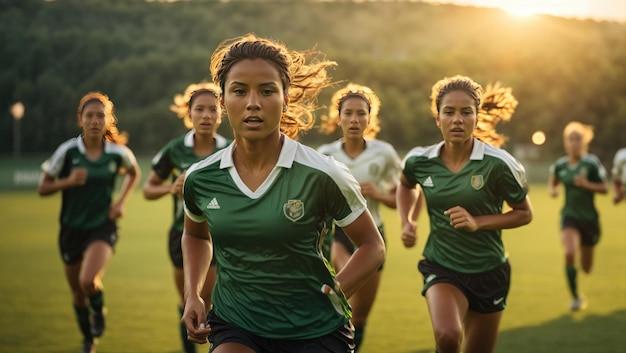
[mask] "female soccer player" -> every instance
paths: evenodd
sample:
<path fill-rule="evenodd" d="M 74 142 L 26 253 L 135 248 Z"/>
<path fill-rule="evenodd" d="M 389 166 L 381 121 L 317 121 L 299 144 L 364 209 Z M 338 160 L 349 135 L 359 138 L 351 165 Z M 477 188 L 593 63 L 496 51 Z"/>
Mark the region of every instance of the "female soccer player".
<path fill-rule="evenodd" d="M 139 178 L 140 171 L 133 153 L 124 145 L 125 141 L 118 133 L 113 104 L 106 95 L 96 92 L 90 92 L 81 99 L 77 113 L 78 123 L 82 130 L 82 134 L 61 144 L 50 158 L 42 166 L 43 173 L 38 188 L 39 194 L 43 196 L 50 195 L 62 190 L 61 225 L 59 243 L 62 259 L 65 265 L 65 273 L 71 289 L 74 308 L 83 338 L 82 352 L 95 352 L 94 338 L 102 335 L 105 327 L 105 314 L 102 279 L 104 275 L 106 266 L 113 254 L 118 235 L 116 222 L 123 214 L 124 204 L 135 188 Z M 117 201 L 112 202 L 116 176 L 124 172 L 125 178 Z"/>
<path fill-rule="evenodd" d="M 615 154 L 613 162 L 612 175 L 614 190 L 614 196 L 613 200 L 614 204 L 617 204 L 623 200 L 625 195 L 626 175 L 626 148 L 621 148 Z"/>
<path fill-rule="evenodd" d="M 558 184 L 563 184 L 565 188 L 565 204 L 561 211 L 561 239 L 565 253 L 565 266 L 568 285 L 573 299 L 570 305 L 571 310 L 581 310 L 587 307 L 586 299 L 579 293 L 577 283 L 577 271 L 575 264 L 578 249 L 580 249 L 580 266 L 585 273 L 590 273 L 593 262 L 593 251 L 600 238 L 600 231 L 599 216 L 594 204 L 594 193 L 608 193 L 607 173 L 597 156 L 587 153 L 589 144 L 594 136 L 592 127 L 578 122 L 570 122 L 565 128 L 563 134 L 566 156 L 560 158 L 550 167 L 549 190 L 552 197 L 558 197 Z"/>
<path fill-rule="evenodd" d="M 397 192 L 397 204 L 403 227 L 402 240 L 406 247 L 415 246 L 417 239 L 415 220 L 419 211 L 415 186 L 420 185 L 427 203 L 431 231 L 418 267 L 424 278 L 424 288 L 422 292 L 426 299 L 434 332 L 437 353 L 484 353 L 493 352 L 498 336 L 498 329 L 502 311 L 505 307 L 510 281 L 510 269 L 501 238 L 501 230 L 525 225 L 532 220 L 532 209 L 527 194 L 524 167 L 509 154 L 489 143 L 498 145 L 504 140 L 492 130 L 498 120 L 509 119 L 517 103 L 507 89 L 495 86 L 486 97 L 491 101 L 481 103 L 482 87 L 468 77 L 457 76 L 441 80 L 433 86 L 431 100 L 436 122 L 443 136 L 443 141 L 430 147 L 417 147 L 409 152 L 403 162 L 403 170 Z M 502 214 L 503 201 L 510 205 L 510 210 Z"/>
<path fill-rule="evenodd" d="M 341 127 L 343 137 L 335 142 L 320 146 L 318 152 L 331 156 L 347 166 L 360 184 L 361 192 L 367 201 L 368 208 L 373 217 L 380 232 L 384 235 L 383 224 L 379 209 L 381 204 L 396 209 L 395 193 L 400 171 L 400 160 L 394 148 L 388 143 L 375 139 L 376 135 L 380 129 L 378 117 L 380 101 L 376 94 L 368 87 L 351 83 L 336 92 L 332 97 L 328 116 L 324 117 L 321 127 L 322 132 L 329 134 L 333 132 L 337 126 Z M 352 310 L 352 321 L 355 331 L 355 353 L 359 350 L 364 334 L 368 316 L 374 302 L 380 282 L 382 267 L 349 299 Z M 356 248 L 340 227 L 335 227 L 334 239 L 331 249 L 331 257 L 334 268 L 339 271 L 344 267 Z"/>
<path fill-rule="evenodd" d="M 335 63 L 322 60 L 307 63 L 308 54 L 289 50 L 282 44 L 250 34 L 221 44 L 211 57 L 211 74 L 224 93 L 220 99 L 234 132 L 234 142 L 227 148 L 192 166 L 187 172 L 184 185 L 185 227 L 182 242 L 185 277 L 185 311 L 183 318 L 191 340 L 203 344 L 209 335 L 213 353 L 291 352 L 295 353 L 348 352 L 354 347 L 347 301 L 369 278 L 383 262 L 385 253 L 384 244 L 354 178 L 344 166 L 293 140 L 300 129 L 312 126 L 311 103 L 319 90 L 329 83 L 325 69 Z M 320 252 L 329 217 L 334 218 L 359 248 L 337 276 Z M 213 250 L 219 267 L 213 295 L 213 306 L 205 328 L 205 306 L 200 294 Z"/>
<path fill-rule="evenodd" d="M 152 160 L 152 170 L 143 187 L 144 197 L 149 200 L 154 200 L 166 195 L 172 195 L 174 203 L 174 221 L 169 232 L 169 252 L 171 261 L 174 267 L 174 278 L 176 287 L 180 296 L 179 312 L 182 316 L 184 291 L 183 286 L 183 263 L 181 245 L 184 217 L 182 193 L 183 182 L 186 170 L 194 163 L 227 146 L 230 142 L 216 132 L 221 122 L 221 109 L 218 100 L 221 91 L 219 87 L 213 83 L 204 82 L 189 85 L 183 95 L 179 94 L 174 97 L 174 104 L 170 107 L 190 130 L 186 134 L 171 141 L 164 146 Z M 208 310 L 211 304 L 211 295 L 215 280 L 216 267 L 213 260 L 210 266 L 202 293 Z M 181 321 L 180 330 L 184 349 L 186 353 L 192 353 L 196 352 L 195 344 L 187 339 L 187 333 L 184 325 Z M 165 182 L 171 175 L 172 183 Z"/>

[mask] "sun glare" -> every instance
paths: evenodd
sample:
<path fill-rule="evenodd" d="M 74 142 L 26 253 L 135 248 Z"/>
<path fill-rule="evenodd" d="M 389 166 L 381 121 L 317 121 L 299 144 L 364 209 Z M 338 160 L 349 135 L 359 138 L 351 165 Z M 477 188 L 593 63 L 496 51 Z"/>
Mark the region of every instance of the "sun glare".
<path fill-rule="evenodd" d="M 536 14 L 536 11 L 531 8 L 531 6 L 524 4 L 517 3 L 513 3 L 509 4 L 505 3 L 501 5 L 499 5 L 499 6 L 506 11 L 512 15 L 518 17 L 527 17 Z"/>

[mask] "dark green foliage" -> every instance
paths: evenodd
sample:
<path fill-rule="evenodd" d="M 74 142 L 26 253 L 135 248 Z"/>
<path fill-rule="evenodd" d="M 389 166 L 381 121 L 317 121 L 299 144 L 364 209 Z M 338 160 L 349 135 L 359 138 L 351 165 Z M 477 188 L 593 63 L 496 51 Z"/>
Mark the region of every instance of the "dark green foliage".
<path fill-rule="evenodd" d="M 283 41 L 292 49 L 316 48 L 340 64 L 331 74 L 336 81 L 349 80 L 370 86 L 378 93 L 382 101 L 380 138 L 392 142 L 400 151 L 438 141 L 440 137 L 429 111 L 429 95 L 432 84 L 442 77 L 458 74 L 468 75 L 483 84 L 498 81 L 511 88 L 520 103 L 511 122 L 498 128 L 510 138 L 506 148 L 511 150 L 530 142 L 531 133 L 541 128 L 549 135 L 541 158 L 552 159 L 563 153 L 561 131 L 569 120 L 578 120 L 596 126 L 596 137 L 590 149 L 608 165 L 613 154 L 626 140 L 626 25 L 620 23 L 573 20 L 544 16 L 517 19 L 500 10 L 409 2 L 400 2 L 218 1 L 147 2 L 135 1 L 24 0 L 0 1 L 0 111 L 5 112 L 0 121 L 0 154 L 10 154 L 12 149 L 12 120 L 7 110 L 17 99 L 25 103 L 26 113 L 22 126 L 23 153 L 47 153 L 65 139 L 77 135 L 75 109 L 81 96 L 89 90 L 99 90 L 109 95 L 116 105 L 120 129 L 130 132 L 130 145 L 137 153 L 153 154 L 168 140 L 185 130 L 168 107 L 175 93 L 182 92 L 188 83 L 210 79 L 209 60 L 213 50 L 222 40 L 251 32 Z M 313 146 L 331 139 L 312 130 L 301 139 Z M 321 93 L 319 105 L 326 105 L 332 93 L 330 89 Z M 225 123 L 220 132 L 230 137 L 229 127 Z"/>

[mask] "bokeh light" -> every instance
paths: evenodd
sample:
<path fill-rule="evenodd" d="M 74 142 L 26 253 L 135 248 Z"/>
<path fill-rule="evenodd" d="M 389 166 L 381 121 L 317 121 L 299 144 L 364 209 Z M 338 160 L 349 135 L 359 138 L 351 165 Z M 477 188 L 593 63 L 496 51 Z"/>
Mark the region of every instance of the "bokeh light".
<path fill-rule="evenodd" d="M 531 138 L 532 142 L 536 145 L 540 145 L 544 144 L 546 140 L 546 136 L 544 132 L 540 130 L 535 132 L 534 132 Z"/>

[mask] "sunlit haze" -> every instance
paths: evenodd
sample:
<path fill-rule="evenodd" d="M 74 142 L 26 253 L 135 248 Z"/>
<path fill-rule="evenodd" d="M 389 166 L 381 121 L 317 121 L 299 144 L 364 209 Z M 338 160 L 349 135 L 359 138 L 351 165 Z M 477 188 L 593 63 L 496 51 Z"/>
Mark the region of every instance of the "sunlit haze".
<path fill-rule="evenodd" d="M 434 0 L 423 0 L 432 3 L 445 3 L 483 7 L 491 7 L 500 8 L 516 16 L 527 16 L 535 14 L 546 14 L 564 17 L 585 19 L 590 18 L 598 20 L 604 20 L 626 22 L 626 0 L 456 0 L 444 1 Z"/>

